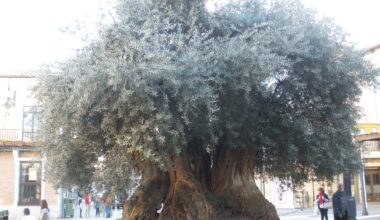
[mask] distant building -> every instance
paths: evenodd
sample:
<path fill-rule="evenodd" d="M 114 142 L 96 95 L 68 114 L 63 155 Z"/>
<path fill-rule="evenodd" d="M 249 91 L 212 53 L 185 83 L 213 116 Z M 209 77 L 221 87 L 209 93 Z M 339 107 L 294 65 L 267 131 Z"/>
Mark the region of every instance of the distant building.
<path fill-rule="evenodd" d="M 60 216 L 60 198 L 53 186 L 45 181 L 44 164 L 45 159 L 36 146 L 40 143 L 41 137 L 40 116 L 41 108 L 36 105 L 36 101 L 31 96 L 31 88 L 36 80 L 30 75 L 10 75 L 0 74 L 0 210 L 9 210 L 10 218 L 21 219 L 24 207 L 30 208 L 32 215 L 38 216 L 40 210 L 39 203 L 41 199 L 47 199 L 52 218 Z"/>
<path fill-rule="evenodd" d="M 358 128 L 358 135 L 354 138 L 360 143 L 362 150 L 362 156 L 364 164 L 365 187 L 368 201 L 380 201 L 380 130 L 380 88 L 364 88 L 360 104 L 362 108 L 363 117 L 359 121 L 357 128 Z M 365 58 L 375 65 L 376 67 L 380 68 L 380 44 L 368 49 L 365 53 Z"/>
<path fill-rule="evenodd" d="M 380 201 L 380 133 L 379 135 L 380 128 L 380 124 L 358 124 L 358 129 L 360 130 L 360 134 L 354 137 L 359 144 L 362 150 L 362 155 L 364 166 L 365 187 L 366 193 L 367 201 L 371 202 L 372 201 Z"/>
<path fill-rule="evenodd" d="M 361 108 L 363 116 L 358 122 L 361 123 L 380 123 L 380 89 L 378 88 L 376 89 L 368 87 L 364 87 L 366 88 L 362 88 L 363 92 L 360 100 L 359 105 Z M 368 49 L 364 54 L 366 59 L 368 60 L 377 67 L 380 68 L 380 44 L 375 46 Z"/>

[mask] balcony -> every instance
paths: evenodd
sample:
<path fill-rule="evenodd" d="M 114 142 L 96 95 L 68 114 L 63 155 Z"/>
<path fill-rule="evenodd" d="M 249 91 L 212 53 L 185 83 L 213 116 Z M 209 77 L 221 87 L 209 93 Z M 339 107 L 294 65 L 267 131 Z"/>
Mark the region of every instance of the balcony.
<path fill-rule="evenodd" d="M 380 166 L 380 140 L 378 139 L 375 139 L 371 140 L 363 141 L 361 147 L 362 145 L 362 157 L 366 168 L 370 168 L 373 167 L 375 168 Z"/>
<path fill-rule="evenodd" d="M 356 135 L 354 138 L 355 142 L 360 146 L 362 153 L 361 157 L 362 156 L 365 168 L 368 169 L 378 169 L 380 166 L 380 133 L 376 132 L 372 132 L 374 133 Z"/>
<path fill-rule="evenodd" d="M 366 153 L 380 151 L 380 140 L 371 140 L 367 141 L 364 141 L 362 145 L 363 149 L 363 152 Z"/>
<path fill-rule="evenodd" d="M 365 134 L 357 135 L 354 138 L 354 140 L 358 143 L 360 143 L 360 145 L 362 152 L 364 155 L 374 153 L 380 153 L 380 134 L 376 132 L 376 133 Z"/>
<path fill-rule="evenodd" d="M 40 132 L 24 130 L 20 129 L 0 129 L 0 146 L 33 146 L 40 142 L 41 142 L 41 134 Z"/>

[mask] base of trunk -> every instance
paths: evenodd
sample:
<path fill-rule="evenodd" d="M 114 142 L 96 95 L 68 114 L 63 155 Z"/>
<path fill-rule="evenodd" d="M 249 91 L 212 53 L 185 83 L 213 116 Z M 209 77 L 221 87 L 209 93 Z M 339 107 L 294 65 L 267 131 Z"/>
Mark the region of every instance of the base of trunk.
<path fill-rule="evenodd" d="M 209 182 L 208 178 L 202 178 L 202 175 L 195 175 L 198 173 L 202 174 L 207 172 L 195 172 L 203 169 L 198 169 L 194 159 L 185 154 L 172 159 L 176 164 L 166 172 L 162 172 L 156 167 L 151 165 L 143 168 L 144 171 L 143 176 L 144 181 L 139 189 L 127 203 L 124 210 L 123 215 L 123 220 L 209 220 L 213 219 L 218 220 L 279 220 L 277 213 L 273 205 L 266 200 L 256 185 L 255 181 L 253 161 L 253 153 L 247 150 L 239 151 L 235 151 L 224 149 L 216 154 L 211 181 L 213 186 L 206 184 Z M 208 185 L 212 189 L 207 188 Z"/>
<path fill-rule="evenodd" d="M 176 158 L 176 167 L 175 171 L 168 172 L 171 180 L 170 192 L 169 190 L 168 196 L 165 202 L 163 211 L 160 216 L 158 220 L 175 220 L 179 219 L 184 220 L 202 220 L 211 219 L 213 214 L 213 210 L 212 199 L 211 195 L 186 167 L 184 164 L 183 158 Z"/>
<path fill-rule="evenodd" d="M 279 220 L 275 207 L 268 201 L 264 197 L 260 192 L 249 192 L 255 187 L 249 186 L 251 187 L 237 187 L 232 190 L 225 191 L 225 196 L 221 196 L 217 197 L 220 202 L 217 208 L 219 212 L 215 219 L 222 220 L 232 219 L 237 220 L 237 219 L 266 220 Z"/>
<path fill-rule="evenodd" d="M 143 176 L 145 176 L 144 181 L 137 190 L 132 197 L 124 206 L 123 217 L 124 220 L 152 220 L 158 218 L 157 210 L 160 209 L 160 205 L 163 199 L 167 193 L 169 188 L 169 178 L 166 173 L 161 172 L 156 166 L 148 165 L 144 170 Z"/>
<path fill-rule="evenodd" d="M 144 182 L 124 207 L 123 218 L 125 220 L 207 220 L 212 219 L 213 213 L 212 196 L 204 186 L 193 174 L 186 165 L 187 163 L 182 156 L 175 159 L 175 169 L 173 168 L 166 172 L 161 172 L 155 167 L 144 168 L 143 178 Z"/>
<path fill-rule="evenodd" d="M 243 219 L 266 220 L 279 220 L 275 207 L 268 201 L 265 198 L 255 183 L 254 168 L 254 153 L 249 150 L 234 151 L 223 148 L 223 151 L 218 152 L 215 172 L 213 175 L 213 192 L 220 204 L 217 207 L 219 215 L 217 219 Z"/>

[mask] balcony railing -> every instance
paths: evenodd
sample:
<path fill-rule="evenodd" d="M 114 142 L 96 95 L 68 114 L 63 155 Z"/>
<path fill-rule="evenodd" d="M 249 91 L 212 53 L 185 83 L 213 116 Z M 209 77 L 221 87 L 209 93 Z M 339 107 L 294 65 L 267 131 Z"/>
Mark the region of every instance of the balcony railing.
<path fill-rule="evenodd" d="M 380 140 L 371 140 L 367 141 L 364 141 L 362 145 L 363 149 L 363 152 L 366 153 L 380 151 Z"/>
<path fill-rule="evenodd" d="M 0 145 L 32 145 L 36 143 L 41 141 L 41 133 L 39 132 L 34 131 L 18 129 L 0 129 Z"/>

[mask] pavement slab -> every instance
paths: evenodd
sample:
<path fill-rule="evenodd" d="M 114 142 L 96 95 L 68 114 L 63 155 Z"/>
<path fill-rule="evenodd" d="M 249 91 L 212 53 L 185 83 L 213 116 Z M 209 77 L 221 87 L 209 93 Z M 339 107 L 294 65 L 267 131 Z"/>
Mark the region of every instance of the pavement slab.
<path fill-rule="evenodd" d="M 280 216 L 280 220 L 320 220 L 320 215 L 315 214 L 313 207 L 301 210 L 302 209 L 277 209 L 278 215 Z M 368 203 L 368 216 L 363 216 L 362 213 L 362 208 L 361 204 L 356 204 L 357 210 L 357 220 L 380 220 L 380 202 L 375 202 L 371 203 Z M 328 215 L 329 219 L 334 220 L 332 208 L 328 210 Z"/>

